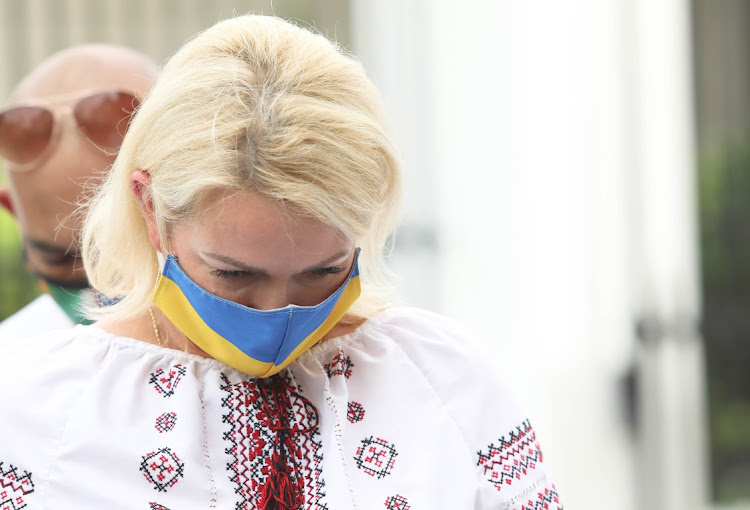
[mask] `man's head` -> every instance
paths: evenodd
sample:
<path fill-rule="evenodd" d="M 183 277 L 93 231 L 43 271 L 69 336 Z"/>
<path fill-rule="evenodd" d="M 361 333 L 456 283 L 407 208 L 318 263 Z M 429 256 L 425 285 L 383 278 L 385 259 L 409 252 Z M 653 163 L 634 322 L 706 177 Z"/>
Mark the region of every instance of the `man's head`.
<path fill-rule="evenodd" d="M 15 107 L 43 106 L 52 114 L 34 109 L 16 110 L 14 119 L 9 115 L 0 119 L 0 147 L 0 152 L 8 178 L 9 187 L 0 189 L 0 203 L 14 215 L 19 224 L 29 265 L 42 279 L 58 283 L 85 284 L 86 280 L 78 255 L 77 237 L 80 224 L 78 215 L 74 215 L 83 188 L 101 177 L 113 162 L 117 144 L 102 142 L 95 135 L 108 130 L 106 126 L 87 125 L 76 116 L 106 122 L 107 112 L 129 110 L 142 99 L 156 77 L 159 67 L 146 56 L 127 48 L 111 45 L 94 44 L 77 46 L 59 52 L 46 59 L 18 84 L 3 112 Z M 23 128 L 24 119 L 34 127 L 39 137 L 35 141 Z M 128 120 L 123 112 L 124 121 L 120 123 L 119 132 L 123 132 Z M 95 96 L 102 92 L 113 92 L 108 95 Z M 44 145 L 49 129 L 49 143 Z M 80 100 L 96 96 L 91 100 Z"/>

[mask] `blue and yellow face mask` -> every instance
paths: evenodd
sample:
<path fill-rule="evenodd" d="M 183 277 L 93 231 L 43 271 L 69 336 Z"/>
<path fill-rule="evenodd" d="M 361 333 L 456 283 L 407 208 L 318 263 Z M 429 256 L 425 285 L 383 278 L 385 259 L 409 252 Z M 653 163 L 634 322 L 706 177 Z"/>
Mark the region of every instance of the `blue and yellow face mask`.
<path fill-rule="evenodd" d="M 219 361 L 248 374 L 261 377 L 270 376 L 280 371 L 321 340 L 343 317 L 361 293 L 358 263 L 359 249 L 357 249 L 351 271 L 345 282 L 327 299 L 315 306 L 300 306 L 294 305 L 272 310 L 259 310 L 247 307 L 211 294 L 194 282 L 180 267 L 174 255 L 168 255 L 152 298 L 154 303 L 180 331 L 199 347 Z"/>

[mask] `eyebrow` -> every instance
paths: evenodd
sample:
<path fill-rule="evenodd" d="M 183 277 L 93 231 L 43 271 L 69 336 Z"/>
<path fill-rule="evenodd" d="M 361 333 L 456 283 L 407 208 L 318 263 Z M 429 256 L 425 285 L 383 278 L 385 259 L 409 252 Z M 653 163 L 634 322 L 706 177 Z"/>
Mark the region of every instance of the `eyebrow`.
<path fill-rule="evenodd" d="M 227 256 L 211 252 L 203 252 L 203 254 L 216 260 L 232 265 L 241 270 L 251 273 L 266 275 L 268 274 L 266 270 L 253 266 L 251 266 Z M 342 250 L 318 263 L 303 269 L 301 272 L 306 272 L 326 266 L 348 255 L 349 250 Z"/>
<path fill-rule="evenodd" d="M 58 255 L 68 255 L 76 257 L 80 255 L 77 251 L 59 245 L 55 245 L 42 240 L 27 237 L 25 239 L 28 244 L 36 250 L 47 254 Z"/>

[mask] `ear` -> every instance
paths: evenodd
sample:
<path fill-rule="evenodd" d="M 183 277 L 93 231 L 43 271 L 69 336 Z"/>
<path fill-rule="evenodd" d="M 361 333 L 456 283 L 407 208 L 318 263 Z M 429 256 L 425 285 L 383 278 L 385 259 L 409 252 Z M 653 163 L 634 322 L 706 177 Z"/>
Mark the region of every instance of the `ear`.
<path fill-rule="evenodd" d="M 10 194 L 9 188 L 4 186 L 0 188 L 0 205 L 6 209 L 11 215 L 15 216 L 14 210 Z"/>
<path fill-rule="evenodd" d="M 151 189 L 151 177 L 144 171 L 139 169 L 132 173 L 130 183 L 131 189 L 134 194 L 139 206 L 147 227 L 149 238 L 153 246 L 158 252 L 163 253 L 162 243 L 157 224 L 153 205 Z"/>

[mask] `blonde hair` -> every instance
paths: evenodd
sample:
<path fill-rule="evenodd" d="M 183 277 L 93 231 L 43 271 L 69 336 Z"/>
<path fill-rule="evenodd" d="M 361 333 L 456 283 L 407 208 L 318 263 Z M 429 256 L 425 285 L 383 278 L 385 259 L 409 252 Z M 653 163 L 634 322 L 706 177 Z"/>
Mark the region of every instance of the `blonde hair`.
<path fill-rule="evenodd" d="M 84 225 L 82 247 L 85 269 L 93 286 L 107 296 L 121 298 L 116 304 L 89 312 L 93 317 L 127 318 L 147 309 L 160 269 L 141 211 L 129 185 L 133 170 L 142 169 L 150 175 L 152 201 L 161 237 L 166 240 L 174 225 L 197 218 L 204 199 L 217 190 L 248 190 L 260 193 L 335 228 L 361 247 L 362 295 L 351 311 L 352 316 L 367 318 L 387 306 L 385 251 L 396 222 L 401 198 L 400 165 L 385 127 L 380 98 L 361 65 L 324 37 L 274 17 L 247 15 L 221 21 L 189 41 L 167 62 L 157 82 L 140 107 L 125 138 L 113 168 L 89 206 Z"/>

